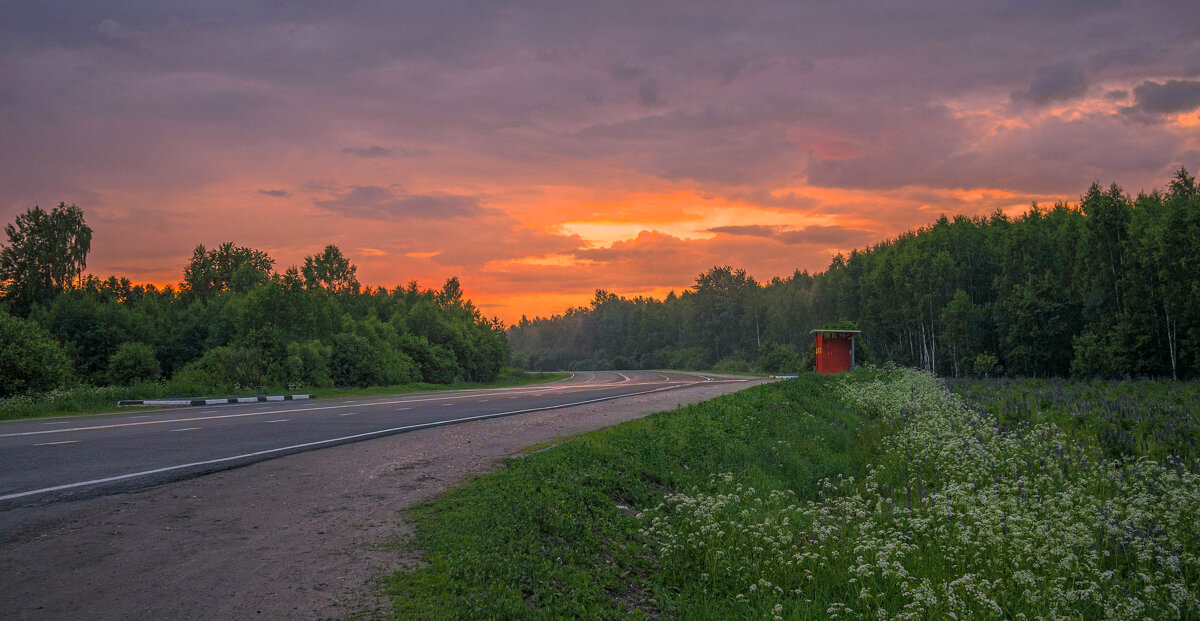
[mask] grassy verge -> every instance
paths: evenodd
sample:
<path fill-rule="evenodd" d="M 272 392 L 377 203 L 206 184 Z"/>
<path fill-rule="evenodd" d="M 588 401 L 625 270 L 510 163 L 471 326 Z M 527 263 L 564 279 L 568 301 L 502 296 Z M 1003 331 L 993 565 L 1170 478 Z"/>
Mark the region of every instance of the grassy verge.
<path fill-rule="evenodd" d="M 555 381 L 569 377 L 568 373 L 534 373 L 509 369 L 492 382 L 444 384 L 414 383 L 399 385 L 346 388 L 324 388 L 313 390 L 303 387 L 271 386 L 248 388 L 235 387 L 212 388 L 182 387 L 166 382 L 141 382 L 127 386 L 81 386 L 55 390 L 37 397 L 24 395 L 0 400 L 0 420 L 72 414 L 104 413 L 118 410 L 116 402 L 123 399 L 153 399 L 173 397 L 225 397 L 276 394 L 310 393 L 320 397 L 332 397 L 413 392 L 417 391 L 507 387 Z"/>
<path fill-rule="evenodd" d="M 664 568 L 645 548 L 638 513 L 658 504 L 669 491 L 711 486 L 712 473 L 729 473 L 756 491 L 797 489 L 798 498 L 817 499 L 820 481 L 845 476 L 862 476 L 870 459 L 876 428 L 830 395 L 830 380 L 809 375 L 797 380 L 760 386 L 710 401 L 589 434 L 551 449 L 508 461 L 504 469 L 413 511 L 419 523 L 417 545 L 425 551 L 426 567 L 393 576 L 388 589 L 395 597 L 397 618 L 507 618 L 536 617 L 626 618 L 640 614 L 714 618 L 740 617 L 746 609 L 715 587 Z"/>
<path fill-rule="evenodd" d="M 1196 618 L 1200 607 L 1200 478 L 1189 463 L 1111 458 L 1087 426 L 1061 427 L 1034 410 L 999 418 L 990 408 L 967 404 L 925 373 L 888 368 L 823 379 L 809 374 L 597 432 L 506 463 L 506 467 L 412 511 L 418 525 L 414 546 L 425 552 L 425 566 L 393 575 L 387 585 L 398 618 L 622 618 L 649 616 L 696 619 L 955 618 Z"/>

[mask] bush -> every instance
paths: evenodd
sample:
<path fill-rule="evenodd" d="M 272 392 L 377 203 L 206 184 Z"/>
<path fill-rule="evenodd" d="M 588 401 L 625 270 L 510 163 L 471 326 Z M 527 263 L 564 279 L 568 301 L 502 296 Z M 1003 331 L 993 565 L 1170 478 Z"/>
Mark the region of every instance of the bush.
<path fill-rule="evenodd" d="M 161 367 L 156 357 L 154 349 L 148 344 L 139 342 L 127 342 L 121 344 L 109 360 L 107 373 L 110 383 L 118 385 L 127 385 L 140 380 L 157 380 L 161 374 Z"/>
<path fill-rule="evenodd" d="M 223 346 L 209 350 L 199 359 L 185 365 L 172 379 L 172 383 L 200 390 L 259 387 L 263 385 L 265 376 L 265 366 L 259 349 L 231 346 Z"/>
<path fill-rule="evenodd" d="M 735 373 L 742 373 L 751 371 L 751 366 L 749 362 L 743 359 L 734 357 L 727 357 L 719 361 L 713 366 L 713 370 L 720 372 Z"/>
<path fill-rule="evenodd" d="M 18 394 L 47 391 L 65 385 L 73 376 L 72 364 L 63 348 L 50 334 L 35 323 L 0 312 L 0 362 L 0 398 Z"/>
<path fill-rule="evenodd" d="M 384 362 L 366 338 L 350 333 L 342 333 L 333 337 L 330 367 L 334 383 L 339 386 L 363 387 L 382 383 L 384 378 Z"/>
<path fill-rule="evenodd" d="M 758 362 L 758 366 L 762 371 L 773 373 L 797 373 L 801 368 L 801 362 L 799 354 L 794 346 L 775 343 L 769 343 L 763 346 Z"/>
<path fill-rule="evenodd" d="M 424 337 L 406 333 L 400 336 L 400 342 L 402 351 L 410 360 L 415 362 L 415 378 L 430 383 L 448 384 L 452 383 L 463 374 L 453 351 L 445 346 L 432 344 Z"/>
<path fill-rule="evenodd" d="M 332 351 L 330 346 L 322 344 L 319 339 L 306 342 L 298 342 L 288 343 L 286 348 L 287 354 L 283 361 L 282 379 L 285 384 L 301 384 L 317 387 L 323 387 L 332 385 L 333 381 L 330 369 L 330 362 Z"/>

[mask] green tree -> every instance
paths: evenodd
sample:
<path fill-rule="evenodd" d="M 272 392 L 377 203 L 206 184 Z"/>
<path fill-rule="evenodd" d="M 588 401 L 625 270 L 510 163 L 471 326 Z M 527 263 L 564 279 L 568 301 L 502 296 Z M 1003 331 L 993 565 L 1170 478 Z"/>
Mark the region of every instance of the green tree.
<path fill-rule="evenodd" d="M 17 216 L 15 222 L 4 227 L 8 243 L 0 248 L 0 284 L 5 298 L 19 314 L 26 315 L 33 304 L 46 303 L 67 288 L 73 285 L 85 268 L 92 237 L 92 229 L 86 224 L 82 210 L 75 205 L 60 204 L 49 213 L 37 206 Z"/>
<path fill-rule="evenodd" d="M 334 294 L 358 293 L 360 285 L 356 277 L 357 266 L 352 265 L 337 246 L 332 244 L 326 246 L 324 250 L 316 255 L 306 257 L 302 270 L 305 286 L 309 288 L 322 288 Z"/>
<path fill-rule="evenodd" d="M 226 292 L 245 293 L 267 282 L 270 278 L 274 260 L 265 252 L 246 247 L 235 246 L 232 242 L 227 242 L 210 251 L 201 244 L 194 249 L 193 256 L 184 272 L 184 281 L 182 286 L 192 297 L 206 301 L 216 295 Z"/>
<path fill-rule="evenodd" d="M 66 353 L 50 334 L 33 322 L 0 311 L 0 361 L 0 398 L 18 394 L 43 392 L 66 384 L 73 376 L 71 363 Z"/>

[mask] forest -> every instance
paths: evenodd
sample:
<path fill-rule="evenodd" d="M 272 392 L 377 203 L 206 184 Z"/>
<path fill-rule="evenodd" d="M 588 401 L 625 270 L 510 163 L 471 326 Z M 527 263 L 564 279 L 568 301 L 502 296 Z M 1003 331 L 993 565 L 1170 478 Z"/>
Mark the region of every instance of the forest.
<path fill-rule="evenodd" d="M 548 318 L 522 319 L 507 331 L 515 365 L 533 369 L 666 368 L 790 372 L 811 368 L 811 328 L 858 326 L 866 359 L 921 368 L 946 376 L 1194 377 L 1200 370 L 1200 192 L 1195 178 L 1182 167 L 1163 189 L 1131 197 L 1120 186 L 1093 183 L 1075 204 L 1034 205 L 1017 218 L 998 211 L 987 217 L 941 217 L 933 224 L 834 258 L 824 272 L 802 272 L 760 283 L 741 269 L 718 265 L 698 276 L 693 287 L 662 300 L 639 297 L 628 299 L 604 290 L 596 291 L 591 303 Z"/>
<path fill-rule="evenodd" d="M 34 207 L 5 227 L 7 242 L 0 251 L 0 343 L 0 398 L 33 398 L 79 386 L 135 386 L 129 396 L 198 395 L 272 388 L 295 391 L 332 386 L 356 387 L 424 382 L 441 384 L 491 381 L 507 364 L 509 352 L 502 322 L 486 318 L 464 295 L 457 278 L 450 278 L 440 290 L 419 289 L 415 281 L 392 289 L 364 287 L 357 281 L 356 268 L 334 244 L 305 259 L 303 265 L 279 270 L 267 252 L 226 243 L 213 248 L 197 245 L 178 285 L 159 286 L 132 283 L 126 278 L 100 278 L 84 273 L 92 235 L 80 208 L 62 203 L 50 211 Z"/>

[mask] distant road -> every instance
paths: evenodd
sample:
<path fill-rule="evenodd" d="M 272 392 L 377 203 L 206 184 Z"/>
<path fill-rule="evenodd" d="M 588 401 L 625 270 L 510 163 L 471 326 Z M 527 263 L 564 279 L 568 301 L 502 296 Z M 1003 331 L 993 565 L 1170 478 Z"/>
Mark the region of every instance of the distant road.
<path fill-rule="evenodd" d="M 0 510 L 88 497 L 136 489 L 289 454 L 433 426 L 525 413 L 682 388 L 708 382 L 740 382 L 744 380 L 671 372 L 580 372 L 563 381 L 522 387 L 377 395 L 317 400 L 160 409 L 131 408 L 128 413 L 19 421 L 0 424 Z"/>

